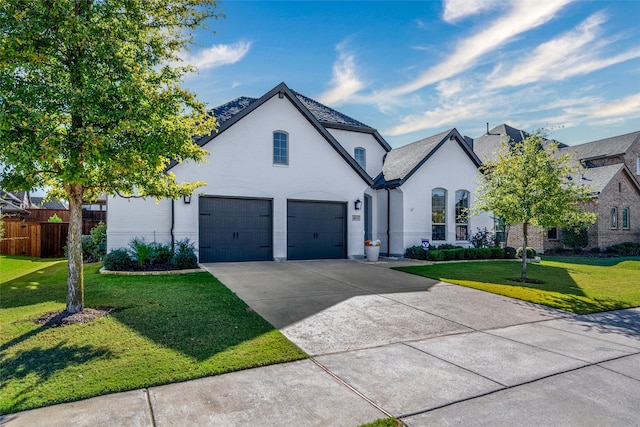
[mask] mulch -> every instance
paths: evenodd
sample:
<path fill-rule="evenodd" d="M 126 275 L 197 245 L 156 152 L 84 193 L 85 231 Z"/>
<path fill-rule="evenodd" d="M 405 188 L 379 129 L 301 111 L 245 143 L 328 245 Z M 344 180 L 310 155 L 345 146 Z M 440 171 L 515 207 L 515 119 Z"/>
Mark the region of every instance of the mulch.
<path fill-rule="evenodd" d="M 117 310 L 114 308 L 85 308 L 80 312 L 71 314 L 65 310 L 47 313 L 37 318 L 35 322 L 44 326 L 49 326 L 53 327 L 64 326 L 75 324 L 83 324 L 88 323 L 99 318 L 108 316 Z"/>

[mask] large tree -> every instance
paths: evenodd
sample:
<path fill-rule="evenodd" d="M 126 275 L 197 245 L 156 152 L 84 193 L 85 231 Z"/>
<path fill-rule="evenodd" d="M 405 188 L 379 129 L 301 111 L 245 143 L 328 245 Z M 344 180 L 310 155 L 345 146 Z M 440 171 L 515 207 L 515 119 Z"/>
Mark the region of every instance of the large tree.
<path fill-rule="evenodd" d="M 508 224 L 521 224 L 523 235 L 523 250 L 521 280 L 526 281 L 527 266 L 526 259 L 529 225 L 544 227 L 554 227 L 561 226 L 579 228 L 595 222 L 596 214 L 585 211 L 585 203 L 591 196 L 591 189 L 571 178 L 578 173 L 581 166 L 566 155 L 559 155 L 557 144 L 544 139 L 542 131 L 538 131 L 519 142 L 508 140 L 503 141 L 495 159 L 482 166 L 483 175 L 476 194 L 475 211 L 489 211 L 501 218 Z"/>
<path fill-rule="evenodd" d="M 81 242 L 83 201 L 92 201 L 101 193 L 176 198 L 190 193 L 202 183 L 177 183 L 174 174 L 164 172 L 170 161 L 203 160 L 207 152 L 193 142 L 193 136 L 207 134 L 215 130 L 216 122 L 192 93 L 180 87 L 184 74 L 192 70 L 187 66 L 180 66 L 179 56 L 192 42 L 191 30 L 204 26 L 207 19 L 219 17 L 215 2 L 202 0 L 0 0 L 0 162 L 4 167 L 0 173 L 0 183 L 3 188 L 27 190 L 38 187 L 49 187 L 52 195 L 68 199 L 70 212 L 67 311 L 73 313 L 83 310 L 83 277 Z"/>

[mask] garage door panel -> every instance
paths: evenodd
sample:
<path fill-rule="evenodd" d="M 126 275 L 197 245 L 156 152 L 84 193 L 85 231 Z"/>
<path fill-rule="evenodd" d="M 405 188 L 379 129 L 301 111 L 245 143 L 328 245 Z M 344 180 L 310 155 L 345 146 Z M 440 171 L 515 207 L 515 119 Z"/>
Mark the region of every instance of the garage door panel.
<path fill-rule="evenodd" d="M 335 202 L 288 201 L 287 235 L 288 245 L 288 259 L 294 260 L 309 259 L 340 259 L 346 257 L 346 207 L 345 203 Z"/>
<path fill-rule="evenodd" d="M 200 258 L 202 262 L 241 261 L 272 260 L 272 200 L 258 199 L 248 199 L 213 197 L 200 197 Z"/>

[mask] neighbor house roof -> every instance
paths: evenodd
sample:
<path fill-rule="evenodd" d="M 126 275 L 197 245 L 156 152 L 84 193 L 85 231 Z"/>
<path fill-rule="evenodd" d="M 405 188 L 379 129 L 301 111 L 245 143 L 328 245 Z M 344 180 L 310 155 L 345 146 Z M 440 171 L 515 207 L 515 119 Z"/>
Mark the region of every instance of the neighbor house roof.
<path fill-rule="evenodd" d="M 481 161 L 472 151 L 464 137 L 454 128 L 392 150 L 385 157 L 382 172 L 376 179 L 373 186 L 375 188 L 394 188 L 401 185 L 414 173 L 448 140 L 455 140 L 477 167 L 481 165 Z"/>
<path fill-rule="evenodd" d="M 636 141 L 640 140 L 640 131 L 630 133 L 590 142 L 573 146 L 566 146 L 562 148 L 561 152 L 575 154 L 576 158 L 580 160 L 588 160 L 624 154 Z"/>
<path fill-rule="evenodd" d="M 502 141 L 505 140 L 516 142 L 520 142 L 531 135 L 527 132 L 510 126 L 505 124 L 502 124 L 492 129 L 485 135 L 473 139 L 473 150 L 484 163 L 495 160 L 496 155 L 500 148 Z M 557 143 L 559 148 L 568 147 L 557 141 L 545 139 L 542 144 L 545 148 L 551 143 Z"/>

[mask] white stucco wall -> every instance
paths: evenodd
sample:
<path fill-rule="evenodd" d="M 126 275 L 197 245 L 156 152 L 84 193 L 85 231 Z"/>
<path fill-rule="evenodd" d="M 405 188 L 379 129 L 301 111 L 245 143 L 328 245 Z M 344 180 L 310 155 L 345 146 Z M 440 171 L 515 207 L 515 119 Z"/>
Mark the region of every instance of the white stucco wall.
<path fill-rule="evenodd" d="M 382 160 L 386 151 L 375 138 L 371 134 L 334 129 L 327 130 L 336 138 L 349 154 L 353 157 L 355 148 L 360 147 L 366 150 L 366 171 L 373 179 L 382 171 Z"/>
<path fill-rule="evenodd" d="M 427 238 L 434 244 L 446 243 L 464 246 L 470 246 L 469 241 L 455 241 L 455 191 L 460 190 L 465 190 L 469 192 L 470 200 L 469 207 L 473 206 L 477 184 L 480 173 L 470 159 L 456 141 L 448 140 L 445 144 L 402 185 L 403 198 L 400 212 L 394 209 L 394 214 L 402 216 L 402 228 L 391 228 L 401 234 L 401 238 L 392 239 L 392 253 L 398 255 L 403 254 L 406 248 L 416 245 L 420 245 L 423 238 Z M 446 241 L 433 241 L 431 226 L 431 191 L 436 188 L 443 188 L 447 190 L 446 211 L 447 218 Z M 493 221 L 489 214 L 483 214 L 470 217 L 468 234 L 472 235 L 478 227 L 493 230 Z"/>
<path fill-rule="evenodd" d="M 280 100 L 276 95 L 203 147 L 209 151 L 208 162 L 198 165 L 188 162 L 176 166 L 171 171 L 176 174 L 178 181 L 204 181 L 208 184 L 197 189 L 190 204 L 184 204 L 182 200 L 175 201 L 175 239 L 180 240 L 187 237 L 198 245 L 198 199 L 199 195 L 273 199 L 273 255 L 275 259 L 285 259 L 287 251 L 287 199 L 346 202 L 347 206 L 347 253 L 349 257 L 363 257 L 364 223 L 363 210 L 355 211 L 353 202 L 358 198 L 364 201 L 364 193 L 370 187 L 324 138 L 313 127 L 286 98 Z M 117 198 L 109 200 L 109 249 L 124 245 L 134 236 L 150 236 L 154 230 L 158 237 L 163 230 L 166 241 L 170 240 L 170 202 L 165 200 L 158 205 L 153 201 L 129 201 Z M 273 131 L 285 131 L 289 136 L 289 166 L 273 165 Z M 372 164 L 381 163 L 381 159 L 371 160 Z"/>

